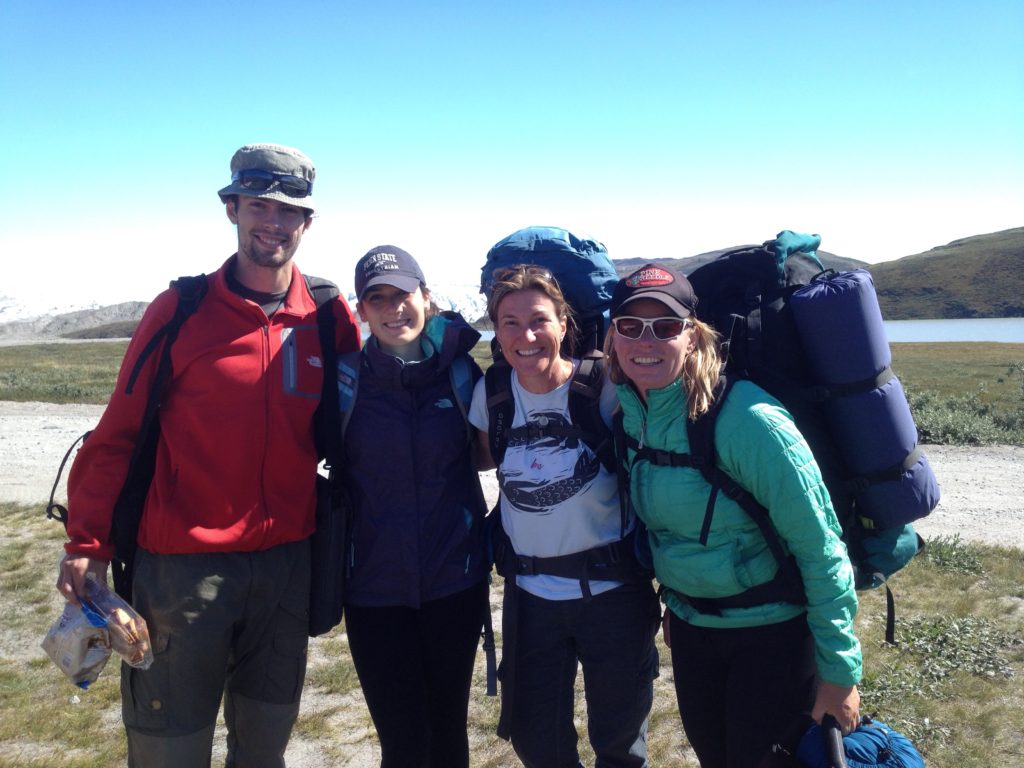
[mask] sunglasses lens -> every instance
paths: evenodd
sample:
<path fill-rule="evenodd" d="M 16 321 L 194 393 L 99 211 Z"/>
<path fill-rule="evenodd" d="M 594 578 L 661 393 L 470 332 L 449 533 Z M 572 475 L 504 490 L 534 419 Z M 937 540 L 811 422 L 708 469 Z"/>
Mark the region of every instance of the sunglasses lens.
<path fill-rule="evenodd" d="M 305 179 L 294 176 L 277 176 L 281 190 L 291 197 L 304 197 L 309 195 L 310 191 L 310 183 Z"/>
<path fill-rule="evenodd" d="M 634 339 L 639 338 L 642 334 L 644 327 L 643 321 L 638 318 L 628 317 L 615 318 L 614 324 L 617 333 L 627 338 Z"/>
<path fill-rule="evenodd" d="M 667 340 L 679 336 L 687 325 L 683 319 L 667 318 L 661 318 L 653 321 L 652 327 L 655 337 L 661 340 Z"/>
<path fill-rule="evenodd" d="M 274 177 L 271 173 L 257 169 L 251 169 L 243 171 L 237 173 L 236 176 L 239 183 L 244 189 L 255 191 L 266 191 L 274 182 Z"/>
<path fill-rule="evenodd" d="M 280 190 L 289 196 L 299 198 L 308 196 L 311 192 L 311 183 L 307 180 L 297 176 L 277 174 L 259 169 L 249 169 L 237 173 L 236 177 L 240 185 L 245 189 L 258 192 L 267 191 L 273 184 L 278 183 Z"/>
<path fill-rule="evenodd" d="M 634 317 L 625 316 L 617 318 L 613 321 L 616 332 L 623 337 L 631 339 L 639 339 L 642 335 L 645 328 L 650 326 L 655 338 L 659 340 L 670 340 L 679 336 L 688 326 L 688 320 L 677 318 L 667 318 L 645 319 Z"/>

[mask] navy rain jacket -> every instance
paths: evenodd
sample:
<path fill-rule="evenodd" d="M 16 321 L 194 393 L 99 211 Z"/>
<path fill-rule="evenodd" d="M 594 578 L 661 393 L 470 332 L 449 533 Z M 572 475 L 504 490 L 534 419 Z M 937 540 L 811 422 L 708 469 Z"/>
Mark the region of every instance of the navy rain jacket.
<path fill-rule="evenodd" d="M 419 607 L 422 603 L 454 594 L 482 581 L 490 569 L 483 531 L 485 504 L 471 456 L 467 426 L 450 383 L 449 368 L 456 355 L 467 355 L 481 335 L 455 313 L 444 313 L 429 320 L 422 339 L 431 356 L 419 363 L 406 363 L 382 351 L 371 337 L 362 352 L 356 401 L 345 435 L 346 468 L 355 506 L 352 532 L 351 569 L 347 587 L 346 603 L 368 607 L 397 606 Z M 474 380 L 481 375 L 474 361 L 470 363 Z"/>

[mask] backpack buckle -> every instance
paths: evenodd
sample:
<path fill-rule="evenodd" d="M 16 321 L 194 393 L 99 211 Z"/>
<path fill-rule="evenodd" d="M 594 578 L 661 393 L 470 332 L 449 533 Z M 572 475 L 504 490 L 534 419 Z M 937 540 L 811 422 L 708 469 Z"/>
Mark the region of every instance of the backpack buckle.
<path fill-rule="evenodd" d="M 515 555 L 515 571 L 517 576 L 532 576 L 537 574 L 535 559 L 532 557 L 520 555 Z"/>

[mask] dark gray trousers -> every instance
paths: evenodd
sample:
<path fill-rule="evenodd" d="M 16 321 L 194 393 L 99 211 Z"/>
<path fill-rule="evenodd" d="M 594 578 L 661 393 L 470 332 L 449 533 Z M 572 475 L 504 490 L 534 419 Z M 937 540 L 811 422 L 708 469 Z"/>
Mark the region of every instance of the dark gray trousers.
<path fill-rule="evenodd" d="M 155 661 L 148 671 L 122 665 L 122 711 L 128 739 L 130 768 L 185 768 L 209 766 L 214 728 L 222 697 L 228 734 L 227 768 L 284 768 L 284 754 L 297 714 L 305 672 L 308 637 L 309 546 L 305 540 L 259 552 L 186 555 L 158 555 L 138 550 L 133 585 L 135 607 L 148 623 Z"/>

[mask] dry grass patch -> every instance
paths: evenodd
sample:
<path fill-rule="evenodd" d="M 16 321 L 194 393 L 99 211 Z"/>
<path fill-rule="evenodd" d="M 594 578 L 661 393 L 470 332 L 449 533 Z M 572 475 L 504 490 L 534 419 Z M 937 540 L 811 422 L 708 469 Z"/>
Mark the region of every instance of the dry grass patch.
<path fill-rule="evenodd" d="M 864 709 L 913 738 L 933 768 L 972 768 L 1023 764 L 1024 702 L 1024 552 L 965 544 L 956 539 L 939 539 L 892 581 L 897 595 L 898 648 L 884 645 L 884 592 L 863 592 L 857 626 L 865 651 Z M 0 635 L 0 767 L 106 768 L 125 764 L 116 665 L 113 661 L 88 691 L 78 692 L 48 660 L 38 644 L 63 605 L 52 584 L 63 537 L 59 524 L 45 520 L 41 506 L 0 505 L 0 615 L 5 616 Z M 311 640 L 308 677 L 299 720 L 287 755 L 291 768 L 328 765 L 369 768 L 380 764 L 379 746 L 352 666 L 343 625 L 325 637 Z M 650 724 L 650 752 L 652 765 L 697 766 L 678 719 L 668 650 L 658 640 L 662 664 Z M 485 664 L 482 652 L 477 659 L 468 724 L 473 766 L 503 768 L 519 764 L 510 745 L 494 736 L 499 700 L 485 696 Z M 586 717 L 581 675 L 577 689 L 576 722 L 584 764 L 594 764 L 586 736 Z M 500 577 L 491 592 L 497 627 L 502 586 Z M 224 759 L 224 727 L 219 728 L 215 743 L 215 761 Z"/>

